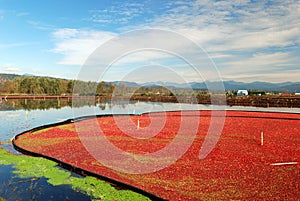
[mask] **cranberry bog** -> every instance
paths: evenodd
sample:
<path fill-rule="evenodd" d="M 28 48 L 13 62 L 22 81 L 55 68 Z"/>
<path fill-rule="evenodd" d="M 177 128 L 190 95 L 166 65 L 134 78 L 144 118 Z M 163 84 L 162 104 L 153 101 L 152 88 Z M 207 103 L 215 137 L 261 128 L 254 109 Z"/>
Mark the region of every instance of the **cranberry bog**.
<path fill-rule="evenodd" d="M 138 155 L 152 153 L 162 149 L 170 144 L 176 136 L 180 126 L 182 115 L 186 118 L 195 118 L 195 111 L 165 112 L 166 120 L 163 127 L 158 134 L 148 139 L 136 138 L 126 135 L 118 126 L 116 121 L 122 121 L 123 116 L 101 116 L 81 119 L 74 122 L 70 120 L 60 123 L 36 128 L 16 136 L 13 142 L 16 149 L 28 154 L 45 157 L 57 161 L 63 166 L 83 174 L 96 176 L 122 186 L 137 189 L 159 198 L 170 200 L 264 200 L 268 199 L 277 200 L 300 200 L 300 114 L 265 112 L 227 111 L 223 129 L 217 143 L 209 154 L 204 159 L 199 159 L 199 151 L 207 135 L 212 117 L 212 111 L 198 111 L 200 118 L 197 134 L 186 152 L 177 160 L 165 168 L 145 174 L 134 174 L 118 171 L 103 164 L 93 156 L 84 141 L 94 142 L 99 127 L 105 136 L 115 147 L 129 154 Z M 151 122 L 149 114 L 136 115 L 130 116 L 131 121 L 139 128 L 146 128 Z M 84 131 L 84 136 L 79 136 L 78 127 Z M 153 165 L 153 161 L 143 161 L 149 166 Z M 154 118 L 159 117 L 163 113 L 155 113 Z M 135 164 L 129 160 L 127 166 Z M 97 146 L 102 146 L 101 142 L 97 142 Z"/>

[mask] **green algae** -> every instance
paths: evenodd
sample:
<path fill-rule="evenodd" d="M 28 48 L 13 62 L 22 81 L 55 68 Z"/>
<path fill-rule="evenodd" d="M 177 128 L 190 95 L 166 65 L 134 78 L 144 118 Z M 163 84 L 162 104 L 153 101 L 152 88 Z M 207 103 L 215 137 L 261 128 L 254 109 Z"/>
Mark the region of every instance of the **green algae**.
<path fill-rule="evenodd" d="M 75 178 L 76 177 L 71 178 L 72 188 L 75 190 L 82 190 L 88 194 L 89 196 L 94 197 L 101 198 L 101 200 L 127 200 L 137 201 L 142 200 L 150 200 L 150 199 L 139 194 L 128 190 L 117 190 L 113 187 L 104 181 L 98 179 L 94 177 L 87 176 L 85 179 Z"/>
<path fill-rule="evenodd" d="M 89 176 L 80 178 L 72 176 L 70 172 L 64 170 L 58 167 L 57 168 L 57 163 L 40 157 L 34 157 L 22 155 L 15 155 L 10 153 L 5 150 L 0 148 L 0 165 L 14 165 L 15 170 L 13 172 L 16 177 L 23 178 L 38 178 L 43 177 L 47 178 L 47 182 L 53 186 L 64 185 L 70 185 L 75 191 L 79 191 L 86 194 L 92 198 L 92 200 L 125 200 L 150 200 L 150 199 L 140 194 L 127 190 L 118 190 L 105 181 Z M 0 201 L 4 200 L 0 196 Z"/>

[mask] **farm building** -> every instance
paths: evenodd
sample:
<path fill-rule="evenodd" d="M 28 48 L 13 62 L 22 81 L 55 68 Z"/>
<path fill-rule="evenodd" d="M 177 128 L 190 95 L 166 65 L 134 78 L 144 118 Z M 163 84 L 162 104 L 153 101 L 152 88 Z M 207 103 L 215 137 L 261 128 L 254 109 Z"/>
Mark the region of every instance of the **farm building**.
<path fill-rule="evenodd" d="M 237 93 L 238 96 L 247 96 L 248 95 L 248 91 L 246 90 L 238 90 Z"/>

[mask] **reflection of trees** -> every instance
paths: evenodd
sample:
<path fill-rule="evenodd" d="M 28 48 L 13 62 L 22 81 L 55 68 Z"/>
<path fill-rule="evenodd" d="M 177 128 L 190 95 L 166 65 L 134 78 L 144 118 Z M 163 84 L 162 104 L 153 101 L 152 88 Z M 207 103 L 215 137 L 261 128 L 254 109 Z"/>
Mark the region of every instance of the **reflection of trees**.
<path fill-rule="evenodd" d="M 92 96 L 88 97 L 84 97 L 78 96 L 78 97 L 68 98 L 38 98 L 32 99 L 34 98 L 20 99 L 7 99 L 7 101 L 2 100 L 0 103 L 0 110 L 38 110 L 59 109 L 64 107 L 68 107 L 79 108 L 85 106 L 91 107 L 98 106 L 101 110 L 110 109 L 117 106 L 121 109 L 125 109 L 129 103 L 134 103 L 141 99 L 142 101 L 151 102 L 171 102 L 173 100 L 162 97 L 157 96 L 153 97 L 159 99 L 148 99 L 143 100 L 139 95 L 135 101 L 135 97 L 130 99 L 127 97 L 115 97 L 111 100 L 110 97 L 94 97 Z M 172 98 L 177 98 L 175 97 L 169 97 Z M 183 102 L 185 101 L 180 101 Z"/>
<path fill-rule="evenodd" d="M 77 108 L 77 107 L 88 106 L 95 106 L 96 104 L 96 102 L 95 97 L 91 96 L 90 98 L 84 98 L 78 97 L 80 98 L 74 98 L 73 100 L 73 104 L 71 101 L 71 106 Z"/>
<path fill-rule="evenodd" d="M 99 107 L 101 110 L 105 110 L 106 108 L 106 104 L 100 104 Z"/>
<path fill-rule="evenodd" d="M 128 101 L 125 102 L 121 100 L 112 102 L 108 97 L 104 98 L 104 97 L 99 98 L 91 97 L 80 97 L 76 98 L 73 98 L 73 102 L 71 98 L 63 98 L 35 99 L 31 98 L 23 99 L 7 99 L 7 101 L 6 101 L 2 99 L 0 101 L 0 110 L 2 111 L 17 110 L 40 110 L 59 109 L 65 107 L 69 107 L 78 108 L 86 106 L 92 107 L 94 106 L 98 106 L 101 110 L 110 109 L 113 107 L 117 106 L 124 109 L 128 105 Z"/>
<path fill-rule="evenodd" d="M 91 99 L 84 99 L 76 100 L 72 106 L 72 99 L 64 98 L 60 98 L 58 99 L 9 99 L 6 101 L 2 101 L 0 104 L 0 110 L 42 110 L 55 109 L 59 109 L 65 107 L 72 107 L 77 108 L 85 106 L 94 106 L 96 105 L 95 100 Z"/>
<path fill-rule="evenodd" d="M 6 101 L 1 103 L 0 106 L 1 110 L 35 110 L 39 109 L 40 110 L 57 109 L 68 106 L 70 106 L 73 104 L 67 99 L 21 99 L 9 99 Z"/>

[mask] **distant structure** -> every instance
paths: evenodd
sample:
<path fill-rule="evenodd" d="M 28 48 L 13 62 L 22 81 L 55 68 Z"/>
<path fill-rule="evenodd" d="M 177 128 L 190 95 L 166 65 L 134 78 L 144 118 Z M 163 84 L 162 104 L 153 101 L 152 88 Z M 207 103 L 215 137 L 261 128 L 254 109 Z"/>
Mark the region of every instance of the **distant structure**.
<path fill-rule="evenodd" d="M 237 92 L 237 96 L 247 96 L 248 95 L 248 91 L 246 90 L 238 90 Z"/>
<path fill-rule="evenodd" d="M 293 94 L 287 93 L 280 93 L 280 97 L 291 97 L 292 95 Z"/>

